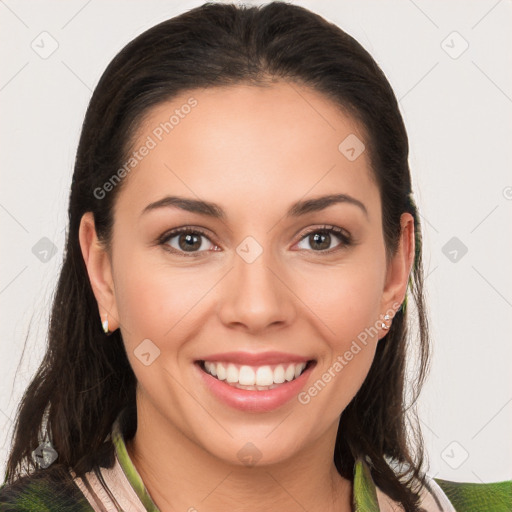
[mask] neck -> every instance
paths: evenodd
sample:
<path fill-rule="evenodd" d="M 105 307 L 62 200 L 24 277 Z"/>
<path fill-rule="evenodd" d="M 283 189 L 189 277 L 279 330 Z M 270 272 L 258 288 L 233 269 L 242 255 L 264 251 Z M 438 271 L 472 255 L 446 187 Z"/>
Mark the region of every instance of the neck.
<path fill-rule="evenodd" d="M 290 459 L 275 464 L 247 466 L 229 463 L 219 459 L 203 449 L 169 423 L 138 421 L 138 427 L 134 438 L 126 443 L 128 452 L 148 491 L 160 511 L 181 510 L 190 512 L 233 511 L 270 512 L 274 511 L 345 512 L 352 511 L 352 483 L 338 474 L 332 458 L 337 425 L 333 425 L 332 431 L 315 444 Z"/>

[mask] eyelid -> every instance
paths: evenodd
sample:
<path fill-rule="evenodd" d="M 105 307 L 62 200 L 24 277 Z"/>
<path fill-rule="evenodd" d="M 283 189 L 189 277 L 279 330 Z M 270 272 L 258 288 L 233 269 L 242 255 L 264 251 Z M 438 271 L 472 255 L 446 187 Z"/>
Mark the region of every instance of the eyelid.
<path fill-rule="evenodd" d="M 174 236 L 178 234 L 185 233 L 197 233 L 203 235 L 209 239 L 210 239 L 211 235 L 203 228 L 198 227 L 191 225 L 186 225 L 188 226 L 183 226 L 171 229 L 165 232 L 158 237 L 157 241 L 162 242 L 166 241 Z"/>
<path fill-rule="evenodd" d="M 301 232 L 300 237 L 300 241 L 309 234 L 324 231 L 333 232 L 349 240 L 351 239 L 350 233 L 346 230 L 340 227 L 333 225 L 324 224 L 324 225 L 310 227 Z"/>

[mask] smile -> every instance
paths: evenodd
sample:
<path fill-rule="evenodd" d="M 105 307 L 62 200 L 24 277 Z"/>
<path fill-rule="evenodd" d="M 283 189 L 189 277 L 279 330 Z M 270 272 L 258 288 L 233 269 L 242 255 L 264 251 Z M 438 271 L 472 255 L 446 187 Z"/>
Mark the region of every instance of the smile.
<path fill-rule="evenodd" d="M 257 366 L 241 365 L 225 362 L 219 362 L 201 361 L 199 366 L 207 373 L 220 381 L 224 381 L 233 387 L 240 389 L 264 391 L 273 389 L 286 382 L 290 382 L 296 379 L 302 374 L 309 363 L 304 362 L 296 363 L 288 363 Z"/>
<path fill-rule="evenodd" d="M 228 352 L 220 354 L 211 354 L 195 361 L 195 367 L 207 393 L 225 405 L 249 413 L 261 413 L 270 412 L 279 408 L 292 401 L 306 386 L 312 372 L 316 365 L 316 360 L 297 355 L 280 352 L 269 352 L 254 354 L 243 352 Z"/>

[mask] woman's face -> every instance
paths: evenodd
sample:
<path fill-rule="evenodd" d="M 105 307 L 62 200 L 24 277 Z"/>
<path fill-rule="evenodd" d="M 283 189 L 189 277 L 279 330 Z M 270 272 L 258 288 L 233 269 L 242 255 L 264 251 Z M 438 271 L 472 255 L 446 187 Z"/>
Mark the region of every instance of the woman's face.
<path fill-rule="evenodd" d="M 278 82 L 268 87 L 242 86 L 194 90 L 153 109 L 142 123 L 115 207 L 111 260 L 104 258 L 100 273 L 88 267 L 101 313 L 109 313 L 110 330 L 120 327 L 128 356 L 138 381 L 138 406 L 147 421 L 184 436 L 214 456 L 239 465 L 251 457 L 269 463 L 281 461 L 322 442 L 334 443 L 339 417 L 367 377 L 379 338 L 386 335 L 379 320 L 402 302 L 412 259 L 412 218 L 405 213 L 402 218 L 406 240 L 393 260 L 387 265 L 383 235 L 379 191 L 372 177 L 363 133 L 353 119 L 342 114 L 327 98 L 298 85 Z M 338 200 L 321 201 L 323 196 L 338 196 Z M 324 231 L 331 226 L 340 232 Z M 186 233 L 169 233 L 179 228 Z"/>

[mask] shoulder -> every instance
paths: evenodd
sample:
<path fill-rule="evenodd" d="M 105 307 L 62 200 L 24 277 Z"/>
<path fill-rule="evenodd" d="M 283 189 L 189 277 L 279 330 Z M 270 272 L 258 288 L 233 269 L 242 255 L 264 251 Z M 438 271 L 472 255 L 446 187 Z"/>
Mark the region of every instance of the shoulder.
<path fill-rule="evenodd" d="M 37 471 L 30 475 L 22 477 L 11 484 L 5 484 L 0 487 L 0 511 L 5 512 L 92 512 L 93 510 L 83 494 L 74 482 L 68 471 L 64 468 L 56 467 Z"/>
<path fill-rule="evenodd" d="M 420 491 L 420 507 L 427 512 L 480 512 L 486 510 L 494 512 L 510 512 L 512 508 L 512 480 L 492 483 L 472 483 L 451 481 L 432 477 L 427 474 L 425 480 L 425 484 Z M 389 512 L 404 511 L 403 507 L 388 496 L 378 487 L 376 487 L 379 508 L 379 512 Z"/>
<path fill-rule="evenodd" d="M 440 479 L 435 478 L 435 482 L 439 486 L 458 512 L 470 512 L 484 510 L 491 510 L 494 512 L 510 512 L 512 509 L 512 480 L 488 483 L 479 483 L 457 482 Z"/>

